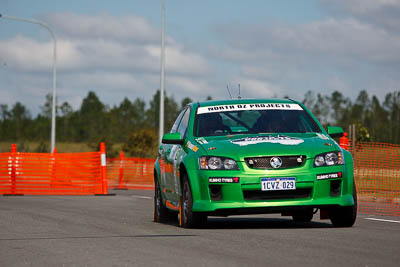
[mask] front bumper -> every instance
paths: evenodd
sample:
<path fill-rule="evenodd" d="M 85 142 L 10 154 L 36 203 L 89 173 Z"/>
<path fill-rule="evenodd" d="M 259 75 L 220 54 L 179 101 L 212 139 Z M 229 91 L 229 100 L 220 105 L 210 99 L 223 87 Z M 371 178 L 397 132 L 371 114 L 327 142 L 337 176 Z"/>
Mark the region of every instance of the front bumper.
<path fill-rule="evenodd" d="M 205 212 L 211 215 L 249 214 L 264 213 L 277 213 L 308 208 L 328 208 L 334 206 L 350 206 L 354 205 L 353 194 L 353 164 L 336 166 L 314 168 L 310 159 L 303 167 L 283 170 L 257 170 L 248 168 L 245 164 L 240 166 L 241 171 L 225 171 L 195 170 L 189 171 L 189 177 L 192 189 L 193 199 L 193 211 L 198 212 Z M 261 191 L 261 178 L 269 178 L 271 177 L 275 178 L 284 177 L 296 177 L 296 188 L 297 192 L 291 190 L 278 192 L 273 191 L 271 196 L 269 192 Z M 209 179 L 215 177 L 239 177 L 239 183 L 209 183 Z M 341 178 L 333 178 L 318 180 L 316 175 L 342 172 Z M 210 192 L 213 186 L 216 191 L 220 190 L 220 195 L 217 197 Z M 336 191 L 332 193 L 333 187 L 336 187 Z"/>

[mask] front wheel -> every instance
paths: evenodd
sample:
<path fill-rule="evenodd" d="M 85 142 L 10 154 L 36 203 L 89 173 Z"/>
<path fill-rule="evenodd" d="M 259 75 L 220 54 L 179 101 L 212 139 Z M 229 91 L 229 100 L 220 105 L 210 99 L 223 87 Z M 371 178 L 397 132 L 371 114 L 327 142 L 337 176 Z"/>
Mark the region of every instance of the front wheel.
<path fill-rule="evenodd" d="M 159 184 L 158 179 L 159 178 L 155 177 L 155 186 L 154 205 L 154 222 L 167 222 L 168 220 L 169 211 L 165 206 L 162 200 L 160 185 Z"/>
<path fill-rule="evenodd" d="M 183 175 L 183 180 L 182 194 L 181 198 L 179 212 L 179 223 L 181 227 L 186 228 L 192 228 L 202 226 L 207 223 L 207 215 L 198 213 L 192 211 L 193 201 L 192 193 L 191 189 L 187 175 Z"/>
<path fill-rule="evenodd" d="M 356 220 L 357 214 L 357 196 L 356 187 L 354 183 L 353 188 L 353 194 L 354 204 L 353 206 L 343 207 L 336 208 L 329 210 L 329 216 L 333 226 L 338 227 L 352 227 L 354 224 Z"/>

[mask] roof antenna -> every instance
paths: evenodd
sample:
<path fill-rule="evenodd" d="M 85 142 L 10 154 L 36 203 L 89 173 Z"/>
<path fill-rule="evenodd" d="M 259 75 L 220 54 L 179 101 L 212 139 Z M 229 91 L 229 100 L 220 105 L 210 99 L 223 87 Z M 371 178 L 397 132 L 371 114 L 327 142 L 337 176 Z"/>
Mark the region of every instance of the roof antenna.
<path fill-rule="evenodd" d="M 240 84 L 239 82 L 238 87 L 239 92 L 238 99 L 240 100 L 241 99 L 240 92 Z"/>
<path fill-rule="evenodd" d="M 227 84 L 227 89 L 230 97 L 232 100 L 232 97 L 228 86 Z"/>

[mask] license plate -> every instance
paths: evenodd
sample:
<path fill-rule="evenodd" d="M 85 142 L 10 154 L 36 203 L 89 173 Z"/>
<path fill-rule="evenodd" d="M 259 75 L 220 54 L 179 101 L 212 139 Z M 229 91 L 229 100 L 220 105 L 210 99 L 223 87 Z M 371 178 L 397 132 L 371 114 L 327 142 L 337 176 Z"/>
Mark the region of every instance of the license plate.
<path fill-rule="evenodd" d="M 284 190 L 292 190 L 296 189 L 296 181 L 295 177 L 284 177 L 282 178 L 261 178 L 261 190 L 264 191 Z"/>

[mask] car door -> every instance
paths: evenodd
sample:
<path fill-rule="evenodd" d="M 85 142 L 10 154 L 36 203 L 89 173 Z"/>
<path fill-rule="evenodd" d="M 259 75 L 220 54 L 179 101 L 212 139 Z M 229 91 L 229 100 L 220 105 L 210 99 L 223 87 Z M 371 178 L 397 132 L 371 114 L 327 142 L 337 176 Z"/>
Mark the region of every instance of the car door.
<path fill-rule="evenodd" d="M 174 187 L 173 188 L 172 196 L 171 196 L 174 202 L 178 203 L 179 201 L 180 188 L 179 171 L 179 167 L 182 160 L 185 157 L 186 153 L 184 147 L 181 145 L 174 145 L 174 153 L 173 153 L 171 158 L 173 174 L 171 177 L 172 180 L 171 183 Z M 189 121 L 191 108 L 187 108 L 181 120 L 177 129 L 177 133 L 178 131 L 183 139 L 187 138 L 186 137 Z"/>
<path fill-rule="evenodd" d="M 162 144 L 160 148 L 160 155 L 161 161 L 160 160 L 161 173 L 161 187 L 164 192 L 165 197 L 170 201 L 174 198 L 175 192 L 176 191 L 175 186 L 173 179 L 174 174 L 173 165 L 175 157 L 177 152 L 178 146 L 171 144 Z M 185 113 L 186 109 L 184 109 L 178 116 L 171 129 L 169 133 L 176 133 L 180 122 L 182 118 Z"/>

